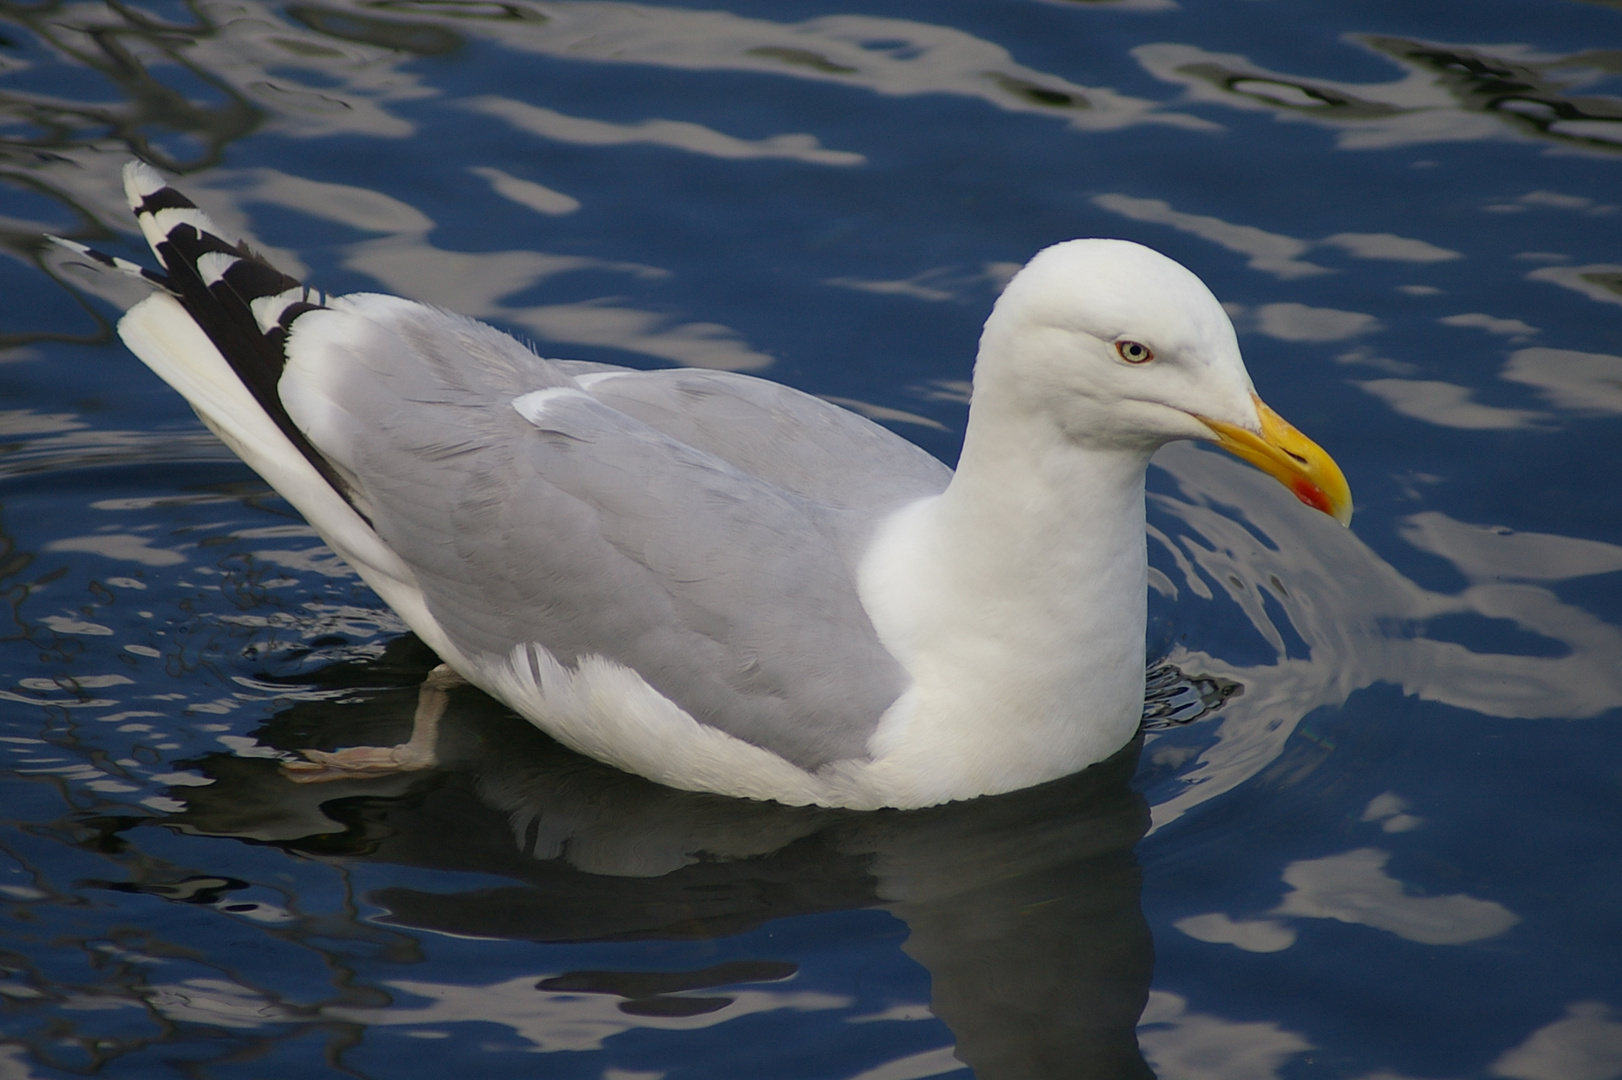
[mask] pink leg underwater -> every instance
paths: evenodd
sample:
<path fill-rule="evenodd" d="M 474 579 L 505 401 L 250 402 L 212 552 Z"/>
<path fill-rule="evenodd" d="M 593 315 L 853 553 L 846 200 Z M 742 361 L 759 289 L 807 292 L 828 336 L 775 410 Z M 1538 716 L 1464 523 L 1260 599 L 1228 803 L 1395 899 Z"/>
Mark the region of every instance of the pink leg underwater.
<path fill-rule="evenodd" d="M 465 680 L 444 663 L 431 670 L 420 689 L 411 738 L 407 742 L 387 747 L 357 746 L 329 752 L 311 749 L 300 751 L 307 760 L 283 762 L 284 774 L 297 783 L 317 783 L 364 778 L 432 768 L 437 764 L 436 746 L 438 724 L 447 706 L 449 691 L 465 684 Z"/>

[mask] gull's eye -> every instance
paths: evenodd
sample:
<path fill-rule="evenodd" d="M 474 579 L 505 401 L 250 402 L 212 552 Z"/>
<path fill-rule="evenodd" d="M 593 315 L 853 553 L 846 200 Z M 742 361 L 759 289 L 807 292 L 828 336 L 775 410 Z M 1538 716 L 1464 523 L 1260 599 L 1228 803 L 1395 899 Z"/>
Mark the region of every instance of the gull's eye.
<path fill-rule="evenodd" d="M 1143 364 L 1153 360 L 1154 354 L 1148 347 L 1136 341 L 1123 340 L 1116 342 L 1115 347 L 1121 359 L 1132 364 Z"/>

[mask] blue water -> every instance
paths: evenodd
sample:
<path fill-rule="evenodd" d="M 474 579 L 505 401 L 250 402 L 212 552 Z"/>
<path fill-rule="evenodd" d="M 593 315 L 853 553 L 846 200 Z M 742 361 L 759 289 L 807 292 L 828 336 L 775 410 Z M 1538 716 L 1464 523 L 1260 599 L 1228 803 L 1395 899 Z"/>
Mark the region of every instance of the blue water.
<path fill-rule="evenodd" d="M 1613 2 L 1315 3 L 1302 0 L 745 3 L 719 7 L 507 0 L 6 5 L 0 34 L 0 525 L 1 806 L 0 1078 L 333 1077 L 789 1078 L 1070 1077 L 1614 1080 L 1622 1075 L 1622 465 L 1622 12 Z M 1230 306 L 1258 390 L 1344 466 L 1359 505 L 1350 533 L 1304 510 L 1268 478 L 1204 449 L 1170 447 L 1151 472 L 1151 659 L 1175 666 L 1173 713 L 1110 765 L 1032 792 L 912 814 L 793 810 L 668 791 L 572 756 L 476 692 L 455 695 L 432 773 L 299 788 L 277 769 L 284 749 L 400 738 L 431 657 L 294 515 L 111 336 L 112 321 L 142 291 L 43 248 L 47 230 L 145 260 L 115 178 L 132 153 L 172 171 L 214 215 L 326 291 L 393 291 L 487 319 L 553 355 L 645 366 L 696 364 L 750 370 L 861 409 L 949 461 L 956 457 L 976 333 L 1005 276 L 1043 245 L 1079 235 L 1127 236 L 1184 261 Z"/>

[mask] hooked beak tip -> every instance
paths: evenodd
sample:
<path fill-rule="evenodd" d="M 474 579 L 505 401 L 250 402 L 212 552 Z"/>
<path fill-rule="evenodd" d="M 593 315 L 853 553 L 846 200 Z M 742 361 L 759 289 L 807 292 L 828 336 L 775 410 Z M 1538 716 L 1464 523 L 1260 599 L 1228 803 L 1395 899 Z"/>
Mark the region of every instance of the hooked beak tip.
<path fill-rule="evenodd" d="M 1220 446 L 1279 480 L 1303 503 L 1332 517 L 1344 526 L 1349 526 L 1353 511 L 1351 493 L 1341 469 L 1325 451 L 1291 425 L 1253 393 L 1252 397 L 1259 417 L 1259 433 L 1203 416 L 1198 417 L 1214 434 Z"/>

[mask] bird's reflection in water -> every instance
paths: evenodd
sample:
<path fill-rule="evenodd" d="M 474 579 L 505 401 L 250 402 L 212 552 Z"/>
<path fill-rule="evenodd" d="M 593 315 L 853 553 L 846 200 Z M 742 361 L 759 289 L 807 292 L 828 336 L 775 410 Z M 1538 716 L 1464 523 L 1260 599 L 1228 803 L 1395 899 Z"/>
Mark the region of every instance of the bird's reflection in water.
<path fill-rule="evenodd" d="M 440 733 L 440 766 L 434 772 L 312 786 L 289 783 L 273 759 L 217 755 L 197 763 L 216 783 L 176 791 L 189 805 L 169 823 L 190 833 L 249 838 L 306 854 L 500 875 L 512 884 L 457 893 L 392 886 L 369 895 L 393 925 L 494 939 L 554 942 L 725 937 L 782 917 L 862 907 L 881 907 L 905 921 L 910 933 L 904 950 L 932 975 L 932 1010 L 956 1036 L 956 1054 L 983 1079 L 1149 1076 L 1134 1035 L 1150 984 L 1153 944 L 1140 905 L 1140 874 L 1132 849 L 1148 825 L 1147 804 L 1130 786 L 1138 744 L 1078 775 L 1027 791 L 917 811 L 858 812 L 782 806 L 672 790 L 574 755 L 474 689 L 455 691 Z M 408 637 L 375 663 L 334 665 L 314 677 L 326 690 L 353 690 L 293 706 L 271 719 L 259 739 L 272 746 L 335 746 L 395 735 L 409 725 L 419 679 L 434 660 Z M 577 972 L 560 975 L 542 989 L 617 995 L 629 1015 L 680 1016 L 724 1008 L 726 985 L 783 979 L 795 968 L 777 957 L 688 972 Z"/>

